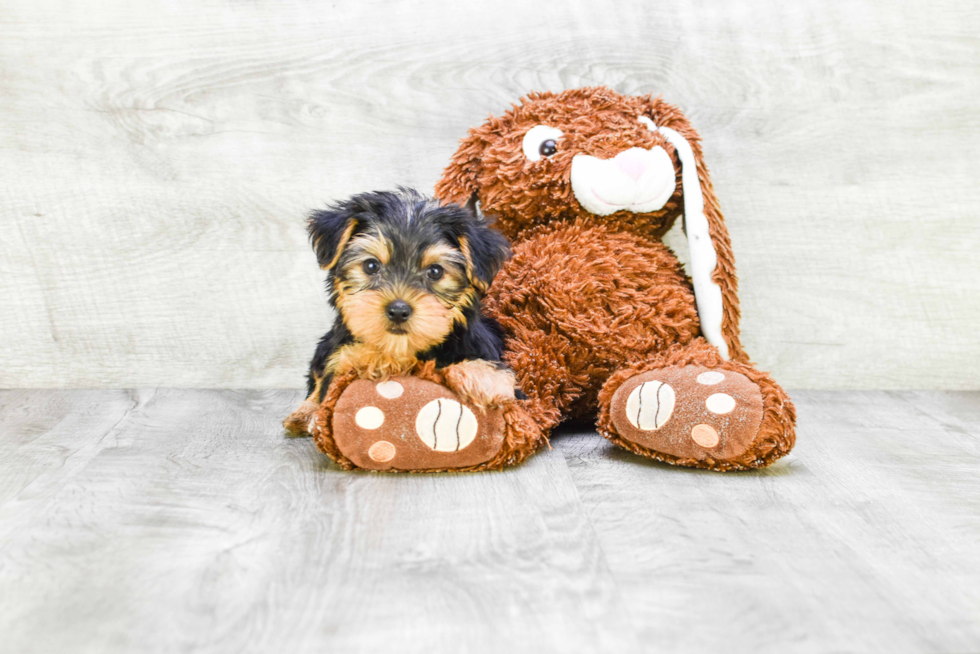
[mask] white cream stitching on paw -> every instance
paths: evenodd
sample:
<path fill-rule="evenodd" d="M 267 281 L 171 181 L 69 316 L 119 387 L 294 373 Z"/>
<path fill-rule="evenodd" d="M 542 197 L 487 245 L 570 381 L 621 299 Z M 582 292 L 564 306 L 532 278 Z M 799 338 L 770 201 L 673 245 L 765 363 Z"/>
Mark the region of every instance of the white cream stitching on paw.
<path fill-rule="evenodd" d="M 731 412 L 736 406 L 736 400 L 731 396 L 724 393 L 717 393 L 708 397 L 705 401 L 706 408 L 713 413 L 718 414 L 726 414 Z"/>
<path fill-rule="evenodd" d="M 692 428 L 691 437 L 694 442 L 702 447 L 709 448 L 715 447 L 719 443 L 720 438 L 716 430 L 711 426 L 704 424 L 698 424 Z"/>
<path fill-rule="evenodd" d="M 389 461 L 394 458 L 396 451 L 395 446 L 390 442 L 382 440 L 372 444 L 368 451 L 368 456 L 373 460 L 377 462 L 382 463 Z"/>
<path fill-rule="evenodd" d="M 653 380 L 642 383 L 634 389 L 627 398 L 626 409 L 627 418 L 634 427 L 646 431 L 650 431 L 658 429 L 665 425 L 670 418 L 674 409 L 676 398 L 675 390 L 669 385 L 663 382 Z"/>
<path fill-rule="evenodd" d="M 395 399 L 401 396 L 404 391 L 404 387 L 398 382 L 389 380 L 377 384 L 375 388 L 379 395 L 387 399 Z"/>
<path fill-rule="evenodd" d="M 371 406 L 360 408 L 355 415 L 355 423 L 363 429 L 372 430 L 379 428 L 384 423 L 385 415 L 379 408 Z"/>
<path fill-rule="evenodd" d="M 451 452 L 463 450 L 474 440 L 478 430 L 478 422 L 472 411 L 453 399 L 441 398 L 430 402 L 421 409 L 416 420 L 416 431 L 421 440 L 431 449 L 442 452 Z"/>
<path fill-rule="evenodd" d="M 723 373 L 715 371 L 708 371 L 700 374 L 697 378 L 698 382 L 703 385 L 714 385 L 719 383 L 724 380 L 725 377 Z"/>

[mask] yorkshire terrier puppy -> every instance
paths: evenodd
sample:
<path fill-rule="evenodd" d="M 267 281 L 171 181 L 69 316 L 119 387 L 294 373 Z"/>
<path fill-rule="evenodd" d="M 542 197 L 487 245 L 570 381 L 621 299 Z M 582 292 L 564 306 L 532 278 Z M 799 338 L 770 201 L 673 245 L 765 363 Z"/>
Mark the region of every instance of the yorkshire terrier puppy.
<path fill-rule="evenodd" d="M 510 253 L 508 241 L 471 209 L 425 197 L 414 190 L 401 188 L 396 192 L 363 193 L 310 215 L 307 229 L 321 268 L 328 271 L 327 285 L 330 303 L 338 315 L 333 328 L 321 339 L 310 364 L 307 399 L 283 424 L 292 431 L 305 432 L 310 418 L 322 400 L 333 376 L 353 370 L 362 378 L 377 380 L 407 372 L 420 361 L 434 360 L 437 367 L 446 368 L 447 385 L 462 399 L 480 407 L 495 407 L 515 397 L 515 376 L 501 361 L 503 350 L 503 331 L 494 319 L 481 314 L 480 301 Z"/>

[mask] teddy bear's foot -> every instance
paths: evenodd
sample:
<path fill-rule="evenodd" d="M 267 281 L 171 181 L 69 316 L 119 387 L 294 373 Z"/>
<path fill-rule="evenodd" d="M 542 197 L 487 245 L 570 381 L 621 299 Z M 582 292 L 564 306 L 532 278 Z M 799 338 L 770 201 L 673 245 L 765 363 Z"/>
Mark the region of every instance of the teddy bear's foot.
<path fill-rule="evenodd" d="M 600 414 L 600 431 L 612 441 L 638 454 L 679 465 L 720 470 L 745 469 L 765 466 L 789 451 L 793 443 L 792 407 L 782 390 L 765 375 L 745 366 L 745 373 L 721 367 L 711 368 L 699 365 L 684 365 L 659 368 L 633 375 L 615 375 L 602 393 L 609 401 Z M 759 378 L 754 382 L 747 374 Z"/>
<path fill-rule="evenodd" d="M 541 432 L 516 401 L 501 407 L 482 409 L 459 398 L 441 383 L 412 376 L 399 376 L 380 382 L 358 379 L 347 382 L 340 380 L 343 387 L 340 392 L 332 385 L 327 397 L 313 418 L 310 427 L 320 449 L 346 469 L 361 468 L 372 470 L 414 471 L 479 470 L 504 467 L 518 462 L 536 449 L 542 440 Z"/>

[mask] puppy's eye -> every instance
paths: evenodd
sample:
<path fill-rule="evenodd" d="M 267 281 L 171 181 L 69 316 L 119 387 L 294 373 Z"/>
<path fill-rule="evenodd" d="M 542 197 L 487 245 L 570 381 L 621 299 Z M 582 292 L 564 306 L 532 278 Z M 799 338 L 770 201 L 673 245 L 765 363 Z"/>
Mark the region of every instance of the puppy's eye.
<path fill-rule="evenodd" d="M 527 159 L 534 161 L 538 161 L 543 157 L 549 157 L 553 155 L 557 152 L 557 142 L 559 138 L 563 136 L 563 132 L 556 128 L 545 125 L 538 125 L 533 127 L 524 135 L 522 143 L 522 149 Z"/>
<path fill-rule="evenodd" d="M 365 274 L 370 275 L 374 275 L 380 272 L 381 266 L 380 262 L 375 259 L 368 259 L 362 263 L 362 268 Z"/>
<path fill-rule="evenodd" d="M 443 277 L 445 272 L 442 266 L 437 264 L 432 265 L 428 266 L 425 273 L 427 278 L 432 281 L 438 281 Z"/>

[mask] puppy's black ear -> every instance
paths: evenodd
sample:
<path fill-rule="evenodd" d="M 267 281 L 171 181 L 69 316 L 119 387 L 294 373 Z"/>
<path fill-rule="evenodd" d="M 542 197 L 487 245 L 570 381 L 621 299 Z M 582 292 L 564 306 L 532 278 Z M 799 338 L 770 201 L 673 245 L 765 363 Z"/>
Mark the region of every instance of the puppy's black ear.
<path fill-rule="evenodd" d="M 310 214 L 307 227 L 310 239 L 320 267 L 325 270 L 330 270 L 335 266 L 344 248 L 357 226 L 357 220 L 348 207 L 342 205 L 325 210 L 314 211 Z"/>
<path fill-rule="evenodd" d="M 463 234 L 459 237 L 460 249 L 467 262 L 467 275 L 470 282 L 481 294 L 486 294 L 494 278 L 511 255 L 509 242 L 503 235 L 491 227 L 485 219 L 476 212 L 475 207 L 467 207 L 472 216 L 464 225 Z"/>

